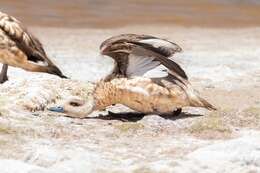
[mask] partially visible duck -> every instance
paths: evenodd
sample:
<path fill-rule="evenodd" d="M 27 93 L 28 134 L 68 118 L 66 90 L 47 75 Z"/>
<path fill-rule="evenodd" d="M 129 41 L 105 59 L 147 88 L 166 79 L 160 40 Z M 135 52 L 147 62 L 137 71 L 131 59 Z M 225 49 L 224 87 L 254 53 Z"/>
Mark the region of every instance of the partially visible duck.
<path fill-rule="evenodd" d="M 28 71 L 39 72 L 43 72 L 53 74 L 61 77 L 66 78 L 61 71 L 47 56 L 40 41 L 30 33 L 27 30 L 17 19 L 4 13 L 0 12 L 0 63 L 4 63 L 2 69 L 0 76 L 0 83 L 4 82 L 8 79 L 7 76 L 8 65 L 21 68 Z"/>
<path fill-rule="evenodd" d="M 125 34 L 109 38 L 100 45 L 101 54 L 111 56 L 115 61 L 115 65 L 112 73 L 105 77 L 105 79 L 95 84 L 92 90 L 91 89 L 85 98 L 80 98 L 78 97 L 70 98 L 60 107 L 50 109 L 54 111 L 64 112 L 70 116 L 75 117 L 83 118 L 93 111 L 98 110 L 102 110 L 111 105 L 116 104 L 122 104 L 142 113 L 156 113 L 160 114 L 171 113 L 174 111 L 180 113 L 182 107 L 203 107 L 210 110 L 215 110 L 214 106 L 200 96 L 192 87 L 185 72 L 179 65 L 169 58 L 175 53 L 181 51 L 180 46 L 167 40 L 161 39 L 153 36 L 129 34 Z M 158 69 L 158 65 L 162 65 L 165 69 L 159 69 L 156 74 L 157 77 L 144 77 L 143 75 L 151 70 Z"/>

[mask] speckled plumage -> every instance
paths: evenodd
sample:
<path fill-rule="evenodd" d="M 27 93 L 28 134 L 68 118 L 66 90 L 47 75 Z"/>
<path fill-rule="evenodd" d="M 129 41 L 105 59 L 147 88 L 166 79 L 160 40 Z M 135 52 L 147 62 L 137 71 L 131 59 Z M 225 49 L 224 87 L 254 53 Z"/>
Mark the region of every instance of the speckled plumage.
<path fill-rule="evenodd" d="M 39 40 L 27 31 L 27 29 L 15 18 L 4 13 L 0 12 L 0 62 L 4 64 L 10 65 L 15 67 L 19 67 L 29 71 L 40 72 L 44 72 L 57 75 L 61 77 L 66 77 L 62 73 L 57 66 L 55 66 L 51 60 L 47 56 Z"/>

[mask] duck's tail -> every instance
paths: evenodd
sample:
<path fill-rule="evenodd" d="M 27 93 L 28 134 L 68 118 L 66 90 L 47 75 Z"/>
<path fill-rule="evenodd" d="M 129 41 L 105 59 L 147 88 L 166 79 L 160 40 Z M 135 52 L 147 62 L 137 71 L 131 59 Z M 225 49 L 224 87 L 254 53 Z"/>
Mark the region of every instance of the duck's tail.
<path fill-rule="evenodd" d="M 202 98 L 199 96 L 197 96 L 197 101 L 198 99 L 197 105 L 200 105 L 198 106 L 203 107 L 209 110 L 217 110 L 216 107 L 215 107 L 203 98 Z"/>
<path fill-rule="evenodd" d="M 215 107 L 206 100 L 204 98 L 200 97 L 198 93 L 191 88 L 191 86 L 188 87 L 188 91 L 187 93 L 189 98 L 190 104 L 190 106 L 199 107 L 203 107 L 209 110 L 217 110 L 216 107 Z"/>

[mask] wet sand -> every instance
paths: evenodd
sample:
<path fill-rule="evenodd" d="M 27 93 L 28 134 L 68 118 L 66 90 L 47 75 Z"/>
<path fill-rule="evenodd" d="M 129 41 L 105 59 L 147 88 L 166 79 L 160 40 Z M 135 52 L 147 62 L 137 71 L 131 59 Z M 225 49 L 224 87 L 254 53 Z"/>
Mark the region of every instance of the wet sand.
<path fill-rule="evenodd" d="M 15 16 L 21 20 L 27 25 L 42 26 L 65 27 L 83 27 L 108 28 L 118 27 L 135 24 L 162 24 L 179 25 L 188 27 L 192 26 L 203 27 L 239 27 L 260 26 L 260 22 L 259 18 L 260 14 L 260 2 L 252 0 L 246 1 L 239 1 L 235 0 L 226 2 L 214 0 L 209 1 L 201 0 L 193 1 L 171 0 L 164 0 L 160 1 L 154 0 L 144 0 L 140 1 L 134 0 L 126 0 L 122 1 L 118 0 L 97 0 L 77 0 L 73 1 L 67 0 L 60 1 L 44 0 L 20 0 L 1 0 L 1 10 Z"/>

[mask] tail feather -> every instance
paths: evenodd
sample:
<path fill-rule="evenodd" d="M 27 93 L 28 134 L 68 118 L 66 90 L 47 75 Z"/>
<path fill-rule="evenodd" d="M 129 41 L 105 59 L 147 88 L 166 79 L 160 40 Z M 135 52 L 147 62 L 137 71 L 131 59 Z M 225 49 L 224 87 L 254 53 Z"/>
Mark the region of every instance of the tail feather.
<path fill-rule="evenodd" d="M 201 102 L 201 106 L 209 110 L 217 110 L 216 107 L 215 107 L 203 98 L 202 98 L 198 96 L 199 101 Z"/>
<path fill-rule="evenodd" d="M 63 74 L 59 68 L 54 65 L 50 66 L 48 68 L 48 73 L 56 75 L 62 78 L 69 78 L 67 76 L 63 75 Z"/>
<path fill-rule="evenodd" d="M 200 97 L 198 93 L 192 89 L 191 85 L 187 84 L 186 86 L 187 88 L 186 92 L 188 95 L 190 102 L 190 106 L 199 107 L 203 107 L 209 110 L 217 110 L 216 107 L 215 107 L 206 100 L 204 98 Z"/>

